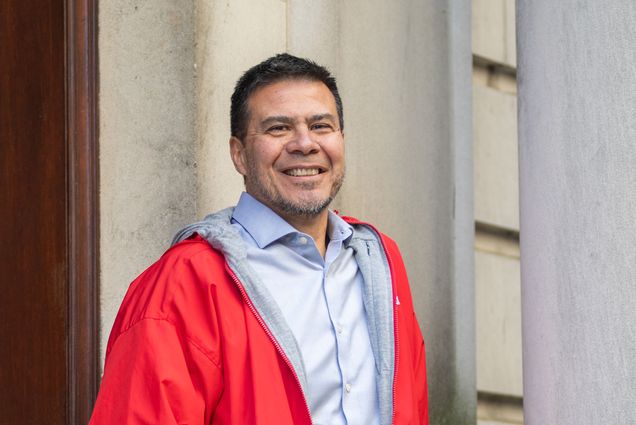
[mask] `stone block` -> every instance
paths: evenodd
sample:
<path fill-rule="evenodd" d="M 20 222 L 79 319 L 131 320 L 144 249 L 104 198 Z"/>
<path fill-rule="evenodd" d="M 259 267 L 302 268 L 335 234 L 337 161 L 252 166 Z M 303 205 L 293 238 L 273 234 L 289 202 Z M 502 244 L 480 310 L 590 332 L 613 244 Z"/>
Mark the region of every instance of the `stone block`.
<path fill-rule="evenodd" d="M 521 424 L 524 422 L 503 422 L 499 421 L 483 420 L 478 420 L 476 425 L 514 425 Z"/>
<path fill-rule="evenodd" d="M 510 396 L 522 396 L 523 391 L 522 378 L 522 356 L 520 281 L 520 268 L 517 248 L 510 249 L 511 242 L 502 242 L 499 250 L 488 236 L 478 232 L 476 236 L 475 267 L 476 289 L 476 309 L 477 387 L 479 391 Z"/>
<path fill-rule="evenodd" d="M 480 392 L 478 395 L 477 416 L 479 424 L 489 425 L 493 424 L 498 425 L 519 425 L 524 423 L 523 410 L 523 399 L 519 397 L 512 397 L 505 395 L 504 396 Z"/>
<path fill-rule="evenodd" d="M 473 0 L 472 28 L 473 40 L 473 53 L 492 62 L 512 67 L 516 67 L 515 31 L 515 7 L 514 0 Z"/>
<path fill-rule="evenodd" d="M 479 227 L 476 232 L 475 244 L 475 248 L 481 252 L 486 252 L 500 256 L 519 259 L 520 257 L 520 251 L 518 239 L 513 236 L 509 236 L 502 232 L 494 233 L 488 230 L 483 230 Z"/>
<path fill-rule="evenodd" d="M 488 84 L 490 87 L 502 92 L 509 94 L 516 94 L 517 88 L 517 84 L 515 75 L 505 72 L 500 69 L 496 69 L 492 72 L 491 72 Z"/>
<path fill-rule="evenodd" d="M 517 125 L 516 120 L 517 101 L 514 95 L 503 93 L 488 87 L 476 85 L 473 88 L 474 139 L 474 176 L 475 198 L 475 220 L 512 230 L 519 230 L 518 183 Z"/>
<path fill-rule="evenodd" d="M 505 20 L 505 63 L 515 68 L 517 67 L 516 54 L 516 4 L 515 0 L 504 0 L 505 14 L 506 19 Z"/>

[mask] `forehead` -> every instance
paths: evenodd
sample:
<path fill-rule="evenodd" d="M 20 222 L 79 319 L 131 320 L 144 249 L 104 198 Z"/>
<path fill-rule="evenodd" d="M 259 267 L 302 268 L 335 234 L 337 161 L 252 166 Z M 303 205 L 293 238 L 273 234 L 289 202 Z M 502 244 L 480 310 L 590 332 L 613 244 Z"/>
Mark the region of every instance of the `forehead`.
<path fill-rule="evenodd" d="M 276 82 L 259 88 L 252 93 L 248 100 L 248 106 L 251 118 L 262 118 L 268 115 L 275 115 L 298 116 L 309 114 L 326 114 L 337 115 L 334 96 L 326 85 L 319 81 L 300 79 L 289 79 Z"/>

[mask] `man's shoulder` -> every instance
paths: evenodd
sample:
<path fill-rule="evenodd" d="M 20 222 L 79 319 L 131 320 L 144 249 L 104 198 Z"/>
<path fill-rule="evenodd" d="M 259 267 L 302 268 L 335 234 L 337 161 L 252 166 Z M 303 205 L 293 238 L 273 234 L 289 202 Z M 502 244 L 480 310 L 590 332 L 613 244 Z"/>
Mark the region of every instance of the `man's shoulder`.
<path fill-rule="evenodd" d="M 213 248 L 207 240 L 195 233 L 188 238 L 176 243 L 172 246 L 159 258 L 158 263 L 173 263 L 177 265 L 180 263 L 189 263 L 202 261 L 206 262 L 211 260 L 218 261 L 223 259 L 222 254 Z"/>
<path fill-rule="evenodd" d="M 160 258 L 137 277 L 131 284 L 120 307 L 109 341 L 109 350 L 119 335 L 142 321 L 155 320 L 167 321 L 186 334 L 188 334 L 183 318 L 191 319 L 205 316 L 212 308 L 208 295 L 211 285 L 216 285 L 226 280 L 223 256 L 215 250 L 201 236 L 195 235 L 190 238 L 176 244 L 167 250 Z"/>
<path fill-rule="evenodd" d="M 164 315 L 193 295 L 206 293 L 208 286 L 213 284 L 219 280 L 219 275 L 224 274 L 224 261 L 223 256 L 211 247 L 208 242 L 196 235 L 177 244 L 167 250 L 160 258 L 137 277 L 131 284 L 122 305 L 122 310 L 127 309 L 137 310 L 135 315 Z M 143 309 L 137 308 L 143 305 Z"/>
<path fill-rule="evenodd" d="M 206 286 L 217 280 L 219 275 L 224 273 L 225 260 L 223 254 L 216 250 L 201 236 L 194 234 L 189 238 L 173 245 L 153 264 L 149 267 L 135 280 L 131 286 L 136 285 L 152 287 L 156 293 L 159 287 L 165 287 L 165 293 L 171 293 L 175 291 L 191 290 L 198 286 Z"/>

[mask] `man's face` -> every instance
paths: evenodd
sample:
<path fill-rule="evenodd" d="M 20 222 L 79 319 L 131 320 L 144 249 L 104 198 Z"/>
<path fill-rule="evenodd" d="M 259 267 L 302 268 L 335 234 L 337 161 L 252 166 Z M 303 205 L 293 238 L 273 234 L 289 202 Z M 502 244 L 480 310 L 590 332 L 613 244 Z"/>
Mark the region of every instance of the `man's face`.
<path fill-rule="evenodd" d="M 234 137 L 230 141 L 232 158 L 237 171 L 244 175 L 247 192 L 283 217 L 304 216 L 315 216 L 324 211 L 341 186 L 344 176 L 344 138 L 339 126 L 335 100 L 328 88 L 321 82 L 302 80 L 285 80 L 263 87 L 254 92 L 248 100 L 249 121 L 243 142 Z"/>

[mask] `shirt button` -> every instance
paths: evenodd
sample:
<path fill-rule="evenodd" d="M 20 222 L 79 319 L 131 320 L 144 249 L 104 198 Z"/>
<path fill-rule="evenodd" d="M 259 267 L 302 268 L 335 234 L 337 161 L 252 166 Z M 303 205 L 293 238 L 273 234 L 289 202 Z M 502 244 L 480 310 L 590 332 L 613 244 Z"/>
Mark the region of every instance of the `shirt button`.
<path fill-rule="evenodd" d="M 299 240 L 300 244 L 305 245 L 306 245 L 308 241 L 306 237 L 303 236 L 299 238 Z"/>
<path fill-rule="evenodd" d="M 337 332 L 338 334 L 342 334 L 343 330 L 343 329 L 342 325 L 338 324 L 337 328 Z"/>
<path fill-rule="evenodd" d="M 348 382 L 345 386 L 345 389 L 347 393 L 350 393 L 351 391 L 352 385 L 349 383 Z"/>

